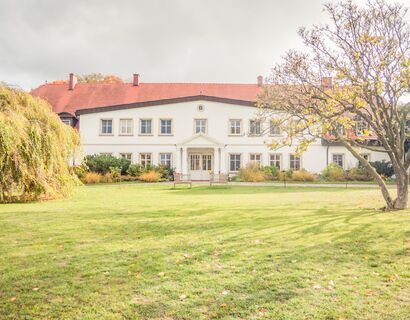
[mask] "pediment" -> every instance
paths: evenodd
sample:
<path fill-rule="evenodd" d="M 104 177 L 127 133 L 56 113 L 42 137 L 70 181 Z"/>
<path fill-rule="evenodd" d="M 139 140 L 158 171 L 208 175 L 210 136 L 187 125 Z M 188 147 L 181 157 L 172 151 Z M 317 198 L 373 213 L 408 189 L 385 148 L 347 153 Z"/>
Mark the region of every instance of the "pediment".
<path fill-rule="evenodd" d="M 202 134 L 197 134 L 179 144 L 182 146 L 194 146 L 199 147 L 210 146 L 214 147 L 215 146 L 220 146 L 223 144 L 218 141 L 206 135 Z"/>

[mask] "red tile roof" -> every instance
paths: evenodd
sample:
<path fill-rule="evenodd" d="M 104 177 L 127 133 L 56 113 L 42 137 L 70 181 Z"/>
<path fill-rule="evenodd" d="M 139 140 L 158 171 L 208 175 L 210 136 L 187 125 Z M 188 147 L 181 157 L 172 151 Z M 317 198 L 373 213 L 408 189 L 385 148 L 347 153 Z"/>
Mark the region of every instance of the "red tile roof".
<path fill-rule="evenodd" d="M 80 83 L 75 86 L 74 90 L 69 90 L 67 82 L 62 84 L 45 84 L 31 91 L 32 95 L 46 99 L 53 106 L 53 111 L 59 114 L 64 112 L 74 115 L 76 111 L 93 108 L 162 100 L 196 96 L 200 95 L 228 99 L 255 102 L 261 88 L 256 84 L 228 84 L 206 83 L 141 83 L 137 86 L 133 86 L 131 83 Z"/>

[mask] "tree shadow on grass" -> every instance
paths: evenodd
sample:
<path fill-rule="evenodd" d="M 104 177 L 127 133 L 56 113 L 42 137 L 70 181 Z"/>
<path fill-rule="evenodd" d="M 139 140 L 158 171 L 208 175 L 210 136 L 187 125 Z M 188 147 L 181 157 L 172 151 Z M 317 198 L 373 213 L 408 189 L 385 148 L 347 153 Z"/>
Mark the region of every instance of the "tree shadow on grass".
<path fill-rule="evenodd" d="M 168 189 L 168 193 L 172 194 L 181 195 L 201 195 L 224 194 L 245 194 L 268 193 L 298 193 L 321 192 L 351 192 L 353 189 L 349 189 L 334 187 L 336 188 L 316 187 L 302 187 L 292 186 L 285 188 L 278 186 L 211 186 L 194 186 L 193 188 L 185 187 L 179 187 L 175 188 L 171 187 Z"/>

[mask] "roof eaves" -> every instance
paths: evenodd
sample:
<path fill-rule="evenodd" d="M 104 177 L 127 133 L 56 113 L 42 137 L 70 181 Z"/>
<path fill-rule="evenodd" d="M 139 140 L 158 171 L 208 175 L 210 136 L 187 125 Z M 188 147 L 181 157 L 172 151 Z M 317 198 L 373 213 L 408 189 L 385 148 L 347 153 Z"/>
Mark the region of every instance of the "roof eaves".
<path fill-rule="evenodd" d="M 217 102 L 231 104 L 255 107 L 256 101 L 252 101 L 233 99 L 215 96 L 199 95 L 194 96 L 190 96 L 174 98 L 140 102 L 125 104 L 105 106 L 102 106 L 84 109 L 80 109 L 75 112 L 76 116 L 84 114 L 89 114 L 93 113 L 113 111 L 120 110 L 137 108 L 142 107 L 162 105 L 174 103 L 178 103 L 196 101 L 202 100 L 207 101 Z"/>

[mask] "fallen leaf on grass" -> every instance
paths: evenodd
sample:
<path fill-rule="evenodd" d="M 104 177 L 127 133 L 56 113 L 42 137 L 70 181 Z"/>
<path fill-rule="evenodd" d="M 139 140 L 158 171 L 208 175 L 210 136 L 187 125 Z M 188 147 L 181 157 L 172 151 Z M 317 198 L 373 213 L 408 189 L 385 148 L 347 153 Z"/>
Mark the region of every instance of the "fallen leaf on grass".
<path fill-rule="evenodd" d="M 36 287 L 31 290 L 35 291 L 38 291 L 39 289 L 40 288 Z"/>
<path fill-rule="evenodd" d="M 165 276 L 165 272 L 160 272 L 159 271 L 158 276 L 162 277 Z"/>
<path fill-rule="evenodd" d="M 180 298 L 178 299 L 183 300 L 187 298 L 187 296 L 183 294 L 178 297 Z"/>
<path fill-rule="evenodd" d="M 261 318 L 262 317 L 266 315 L 268 311 L 268 310 L 264 308 L 260 308 L 262 309 L 259 309 L 258 314 Z"/>
<path fill-rule="evenodd" d="M 373 294 L 373 293 L 370 289 L 366 289 L 365 291 L 365 295 L 368 296 L 372 296 Z"/>
<path fill-rule="evenodd" d="M 222 290 L 222 295 L 226 295 L 229 294 L 229 291 L 224 290 L 223 292 Z"/>
<path fill-rule="evenodd" d="M 316 284 L 312 287 L 315 289 L 320 289 L 323 287 L 321 285 L 317 284 Z"/>
<path fill-rule="evenodd" d="M 219 306 L 222 308 L 226 308 L 227 306 L 227 304 L 225 303 L 223 303 Z"/>
<path fill-rule="evenodd" d="M 11 301 L 15 301 L 17 298 L 18 297 L 13 297 L 9 300 Z"/>

